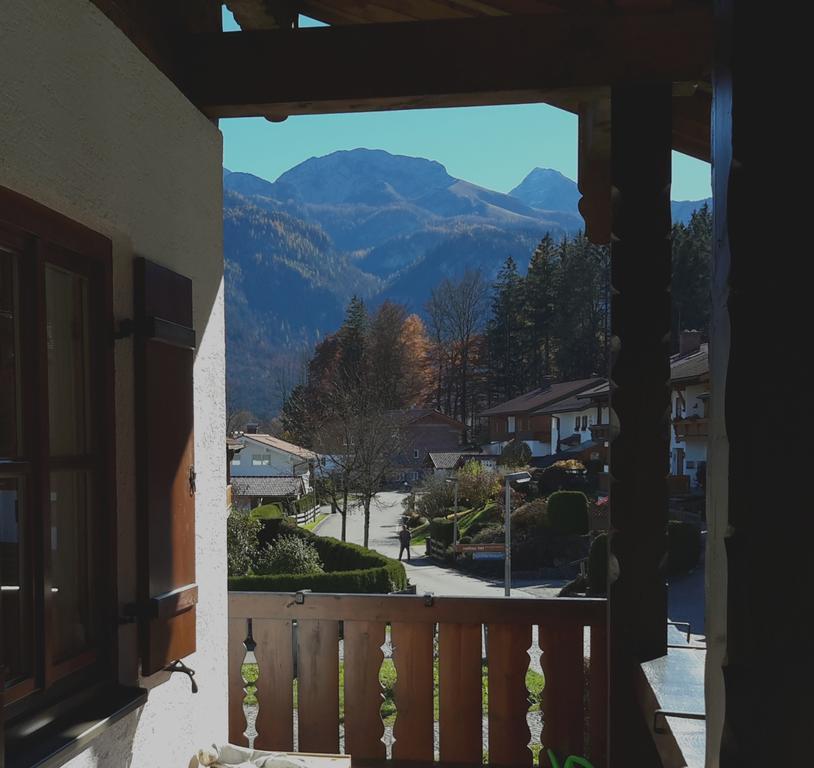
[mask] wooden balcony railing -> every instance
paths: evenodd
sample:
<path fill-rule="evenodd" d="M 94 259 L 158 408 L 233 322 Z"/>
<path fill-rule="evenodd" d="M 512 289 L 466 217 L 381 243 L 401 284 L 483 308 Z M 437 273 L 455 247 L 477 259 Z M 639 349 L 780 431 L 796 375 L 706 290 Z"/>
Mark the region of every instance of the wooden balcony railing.
<path fill-rule="evenodd" d="M 256 660 L 252 694 L 257 699 L 255 748 L 290 751 L 294 746 L 295 710 L 299 751 L 337 753 L 340 747 L 340 715 L 344 717 L 344 749 L 356 763 L 394 764 L 401 761 L 481 764 L 486 746 L 490 766 L 532 766 L 527 716 L 530 704 L 526 681 L 532 643 L 539 646 L 544 685 L 539 699 L 544 722 L 540 741 L 563 759 L 570 754 L 587 757 L 595 768 L 605 765 L 607 683 L 605 601 L 596 599 L 434 598 L 428 596 L 249 593 L 232 592 L 229 597 L 229 735 L 231 743 L 247 744 L 245 663 Z M 382 740 L 385 728 L 380 712 L 383 700 L 380 676 L 386 642 L 391 642 L 396 679 L 393 696 L 396 711 L 391 755 Z M 340 666 L 344 688 L 342 712 L 340 708 Z M 483 724 L 488 726 L 488 741 L 484 745 Z"/>
<path fill-rule="evenodd" d="M 686 419 L 674 419 L 673 424 L 676 436 L 676 440 L 683 441 L 689 437 L 702 437 L 704 438 L 708 436 L 708 418 L 688 418 Z"/>

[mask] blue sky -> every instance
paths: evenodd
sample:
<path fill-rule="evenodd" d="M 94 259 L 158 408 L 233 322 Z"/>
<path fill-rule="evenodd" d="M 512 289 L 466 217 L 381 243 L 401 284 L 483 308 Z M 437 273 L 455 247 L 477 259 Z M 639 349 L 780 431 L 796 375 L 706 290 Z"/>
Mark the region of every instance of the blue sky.
<path fill-rule="evenodd" d="M 219 123 L 224 136 L 224 164 L 229 170 L 247 172 L 272 180 L 291 167 L 311 157 L 358 147 L 381 149 L 394 153 L 428 158 L 441 162 L 451 175 L 500 192 L 507 192 L 519 183 L 535 167 L 554 168 L 575 180 L 577 167 L 577 117 L 544 104 L 291 117 L 281 123 L 271 123 L 263 118 L 222 119 Z M 672 194 L 674 201 L 710 197 L 710 168 L 708 164 L 674 152 Z M 238 28 L 228 11 L 224 10 L 224 30 L 234 30 Z"/>

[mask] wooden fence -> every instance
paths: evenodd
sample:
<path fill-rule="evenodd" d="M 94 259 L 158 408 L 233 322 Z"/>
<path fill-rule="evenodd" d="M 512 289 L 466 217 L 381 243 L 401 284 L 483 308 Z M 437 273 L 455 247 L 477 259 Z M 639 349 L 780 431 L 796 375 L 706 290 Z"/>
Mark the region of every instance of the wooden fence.
<path fill-rule="evenodd" d="M 229 596 L 229 730 L 231 742 L 246 745 L 245 686 L 242 669 L 249 648 L 257 661 L 256 699 L 258 704 L 256 748 L 288 751 L 293 748 L 295 700 L 295 650 L 297 659 L 296 705 L 299 751 L 335 753 L 339 750 L 340 634 L 343 640 L 345 750 L 355 761 L 432 763 L 437 749 L 441 763 L 481 763 L 483 759 L 483 721 L 488 722 L 488 762 L 500 766 L 532 766 L 527 719 L 529 701 L 526 680 L 534 629 L 537 625 L 545 683 L 541 699 L 544 722 L 541 741 L 560 755 L 587 755 L 596 768 L 605 764 L 607 716 L 606 605 L 603 599 L 468 598 L 395 595 L 348 595 L 232 592 Z M 394 692 L 396 712 L 392 755 L 387 758 L 381 717 L 382 693 L 379 677 L 388 627 L 397 679 Z M 435 744 L 434 671 L 437 663 L 439 744 Z M 489 704 L 484 706 L 482 688 L 484 633 Z"/>

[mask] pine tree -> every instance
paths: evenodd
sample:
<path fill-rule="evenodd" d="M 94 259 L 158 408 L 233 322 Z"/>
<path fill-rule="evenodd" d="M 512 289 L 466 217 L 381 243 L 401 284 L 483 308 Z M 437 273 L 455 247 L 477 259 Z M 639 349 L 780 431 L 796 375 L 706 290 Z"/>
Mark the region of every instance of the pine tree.
<path fill-rule="evenodd" d="M 509 399 L 522 391 L 525 384 L 525 366 L 523 343 L 523 279 L 519 274 L 514 259 L 509 256 L 498 274 L 493 290 L 491 305 L 491 315 L 487 330 L 487 336 L 490 349 L 489 357 L 492 368 L 492 392 L 497 401 Z"/>
<path fill-rule="evenodd" d="M 712 227 L 712 216 L 709 206 L 705 205 L 693 213 L 687 225 L 675 223 L 672 230 L 672 283 L 671 288 L 672 310 L 672 349 L 678 351 L 678 341 L 681 330 L 688 329 L 700 330 L 704 333 L 708 332 L 710 312 L 711 249 Z"/>
<path fill-rule="evenodd" d="M 552 377 L 556 375 L 554 326 L 559 264 L 557 247 L 550 235 L 546 234 L 536 248 L 531 258 L 527 275 L 524 282 L 523 301 L 523 311 L 526 318 L 525 335 L 523 344 L 528 365 L 527 382 L 530 388 L 541 386 L 545 376 Z"/>
<path fill-rule="evenodd" d="M 369 322 L 367 311 L 363 300 L 354 295 L 351 299 L 346 310 L 345 319 L 337 334 L 339 339 L 341 349 L 339 366 L 340 374 L 346 382 L 355 382 L 362 376 L 365 362 L 366 344 Z"/>

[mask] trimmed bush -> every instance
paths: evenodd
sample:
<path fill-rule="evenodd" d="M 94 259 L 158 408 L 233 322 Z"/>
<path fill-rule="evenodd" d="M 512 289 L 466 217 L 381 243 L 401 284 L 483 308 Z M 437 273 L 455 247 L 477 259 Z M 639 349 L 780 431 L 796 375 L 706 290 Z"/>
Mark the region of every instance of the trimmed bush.
<path fill-rule="evenodd" d="M 451 545 L 453 541 L 454 531 L 454 521 L 444 518 L 438 517 L 430 521 L 430 538 L 436 543 L 441 546 L 446 547 Z"/>
<path fill-rule="evenodd" d="M 457 474 L 459 485 L 460 502 L 475 508 L 482 507 L 495 498 L 500 490 L 500 480 L 498 475 L 492 470 L 485 467 L 483 463 L 472 459 L 462 467 Z"/>
<path fill-rule="evenodd" d="M 285 516 L 281 506 L 279 503 L 270 503 L 252 509 L 250 513 L 252 518 L 262 520 L 281 519 Z"/>
<path fill-rule="evenodd" d="M 323 566 L 316 548 L 313 544 L 302 537 L 291 534 L 281 534 L 271 545 L 267 545 L 261 553 L 257 563 L 253 570 L 259 574 L 310 574 L 323 572 Z"/>
<path fill-rule="evenodd" d="M 700 559 L 702 546 L 700 531 L 693 523 L 670 520 L 667 527 L 667 572 L 673 575 L 690 571 L 698 565 Z"/>
<path fill-rule="evenodd" d="M 308 589 L 316 592 L 363 593 L 386 593 L 404 589 L 407 584 L 406 573 L 402 563 L 360 546 L 331 538 L 318 536 L 281 519 L 281 530 L 286 534 L 306 539 L 316 550 L 325 569 L 325 573 L 248 575 L 229 577 L 229 589 L 236 591 L 276 591 L 287 592 Z"/>
<path fill-rule="evenodd" d="M 588 591 L 591 596 L 601 596 L 606 594 L 607 590 L 608 546 L 608 538 L 606 533 L 600 533 L 593 541 L 590 548 L 588 560 Z"/>
<path fill-rule="evenodd" d="M 518 468 L 527 466 L 532 457 L 532 451 L 526 443 L 520 440 L 514 439 L 508 443 L 502 450 L 498 463 L 502 466 L 509 468 Z"/>
<path fill-rule="evenodd" d="M 538 482 L 539 491 L 544 494 L 554 493 L 559 490 L 579 491 L 587 489 L 588 485 L 587 473 L 583 464 L 576 460 L 557 461 L 543 470 L 538 470 L 533 473 L 533 479 Z"/>
<path fill-rule="evenodd" d="M 549 527 L 556 533 L 567 535 L 580 535 L 587 534 L 589 530 L 588 507 L 588 500 L 584 493 L 577 491 L 559 491 L 554 493 L 548 498 L 547 507 L 547 515 Z"/>

